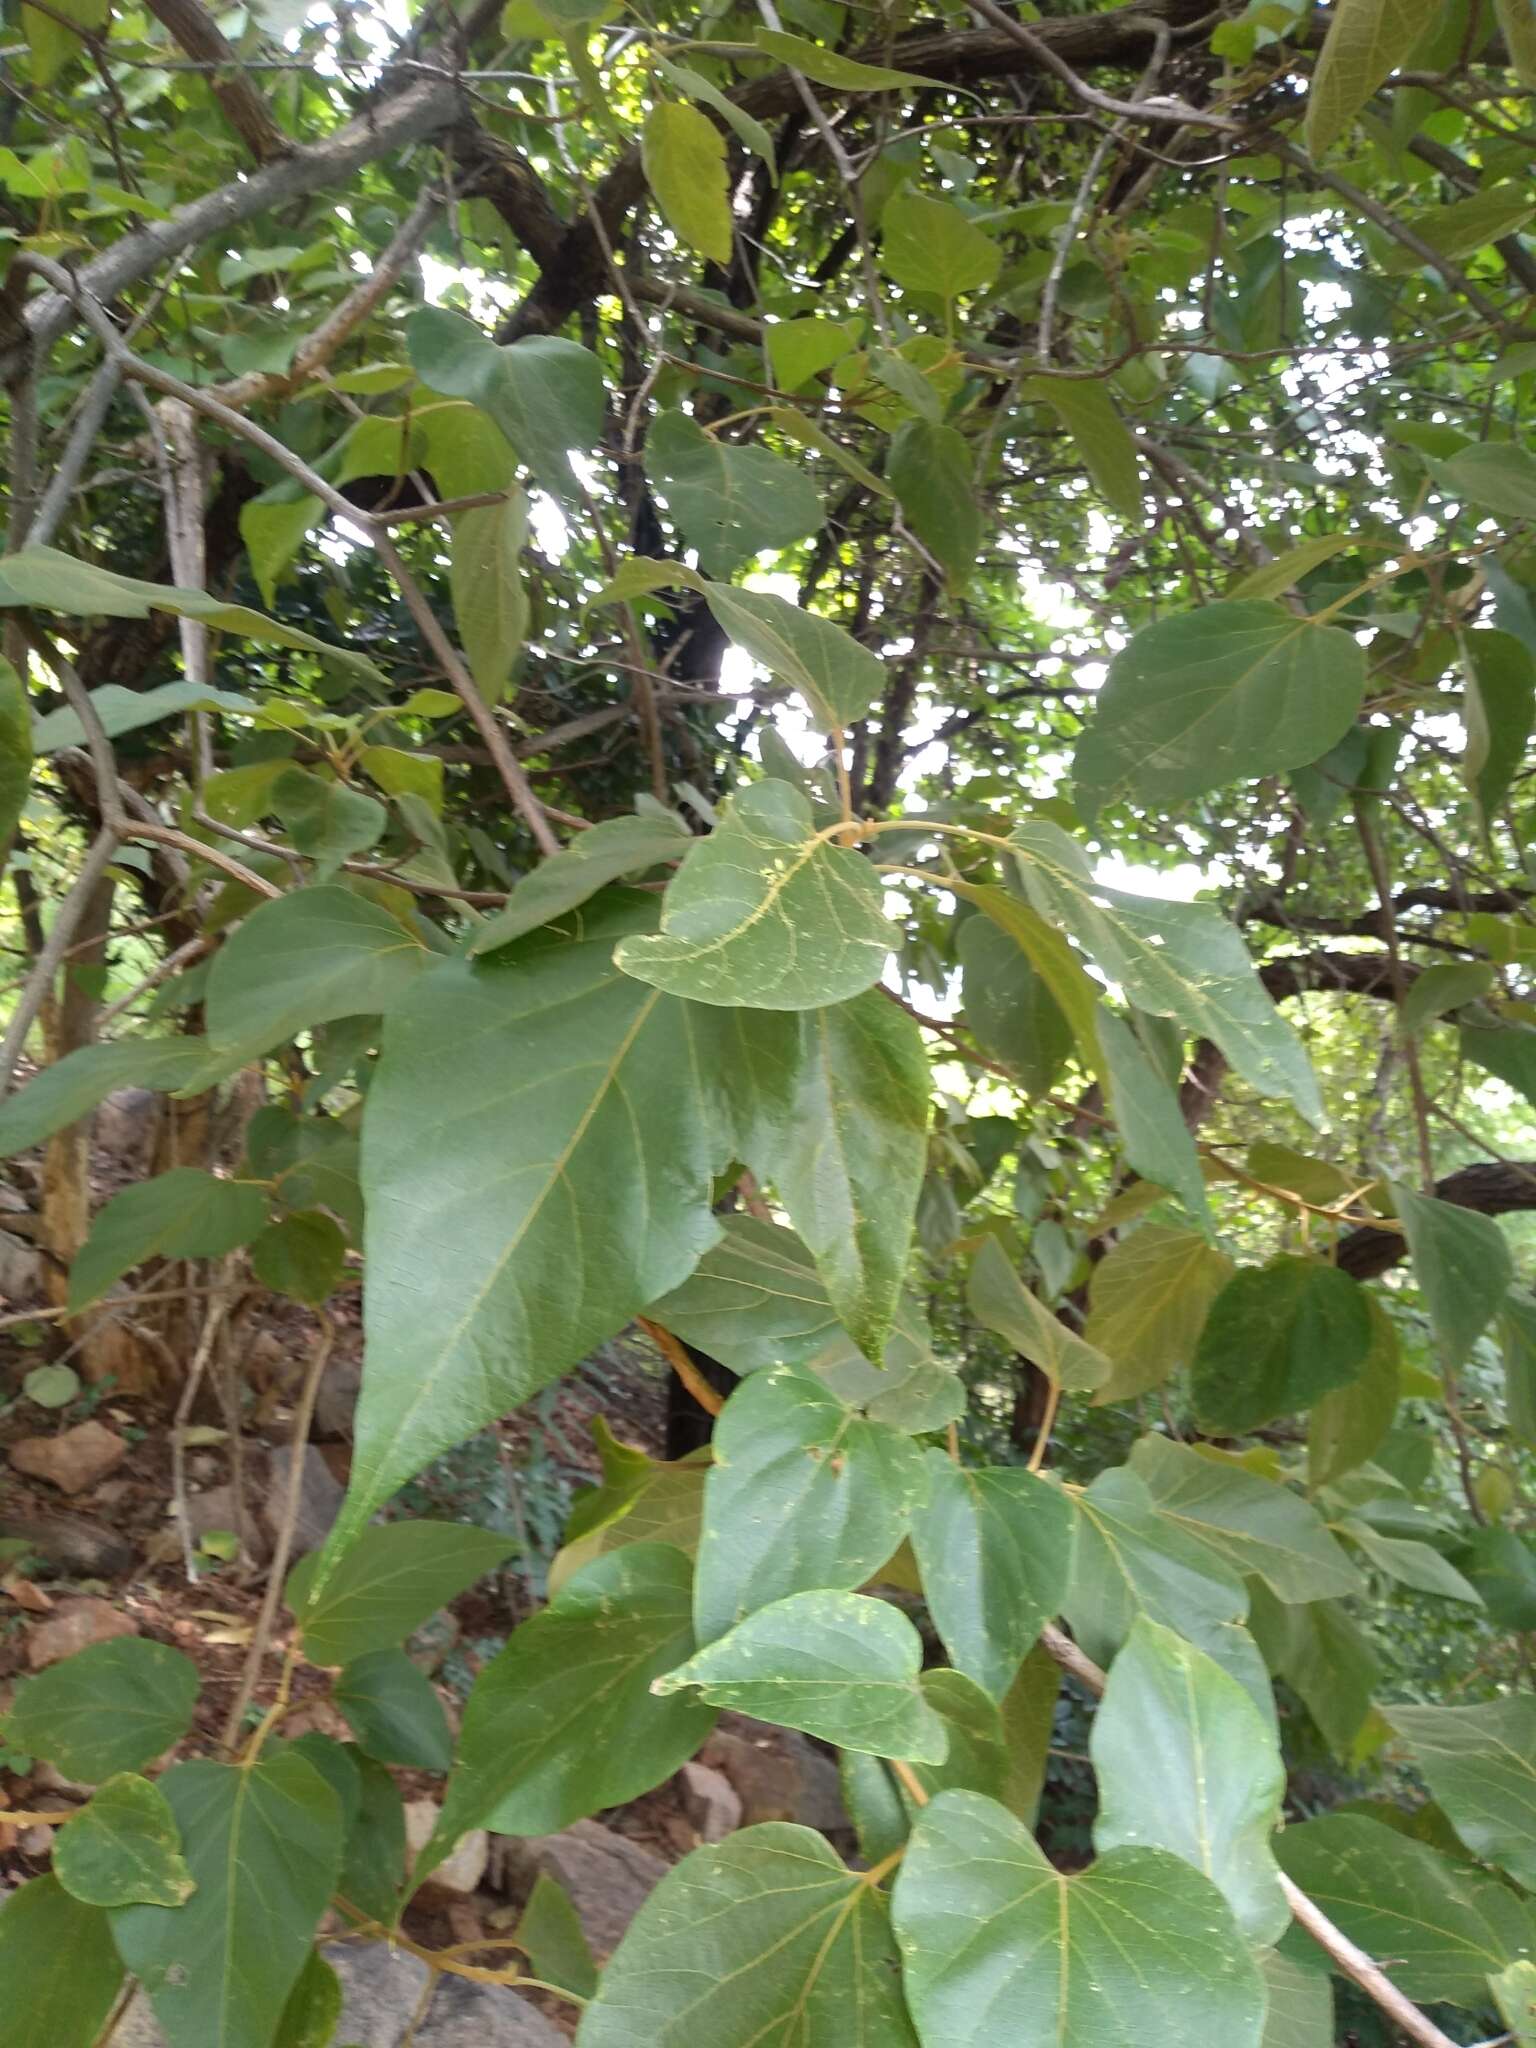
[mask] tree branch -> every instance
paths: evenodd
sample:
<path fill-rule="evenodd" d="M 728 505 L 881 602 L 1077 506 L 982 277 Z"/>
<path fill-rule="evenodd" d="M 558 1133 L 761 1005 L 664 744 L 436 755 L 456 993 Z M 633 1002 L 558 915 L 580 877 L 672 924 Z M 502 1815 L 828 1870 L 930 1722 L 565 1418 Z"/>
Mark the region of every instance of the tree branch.
<path fill-rule="evenodd" d="M 207 84 L 233 129 L 238 133 L 258 165 L 290 152 L 292 145 L 242 65 L 238 54 L 199 0 L 145 0 L 149 10 L 189 58 L 221 67 L 222 73 L 210 71 Z"/>

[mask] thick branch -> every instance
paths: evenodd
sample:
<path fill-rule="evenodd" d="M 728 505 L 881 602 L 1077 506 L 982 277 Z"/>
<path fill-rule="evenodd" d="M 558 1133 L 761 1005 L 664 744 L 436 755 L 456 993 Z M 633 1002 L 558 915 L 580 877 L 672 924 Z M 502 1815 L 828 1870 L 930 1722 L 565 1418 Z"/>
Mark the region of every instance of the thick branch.
<path fill-rule="evenodd" d="M 238 133 L 258 165 L 288 152 L 292 146 L 220 28 L 198 0 L 147 0 L 148 8 L 186 54 L 196 61 L 228 68 L 208 75 L 209 87 L 233 129 Z"/>
<path fill-rule="evenodd" d="M 1536 1160 L 1480 1162 L 1462 1167 L 1436 1182 L 1432 1191 L 1435 1198 L 1490 1217 L 1536 1210 Z M 1407 1244 L 1401 1231 L 1365 1226 L 1348 1234 L 1338 1243 L 1336 1263 L 1359 1282 L 1379 1276 L 1407 1257 Z"/>

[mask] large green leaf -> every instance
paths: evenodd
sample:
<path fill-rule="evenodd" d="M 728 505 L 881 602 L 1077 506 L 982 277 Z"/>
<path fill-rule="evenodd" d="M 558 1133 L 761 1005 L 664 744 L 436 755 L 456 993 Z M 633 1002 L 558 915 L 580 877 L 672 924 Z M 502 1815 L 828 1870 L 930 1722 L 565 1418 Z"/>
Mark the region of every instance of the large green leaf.
<path fill-rule="evenodd" d="M 1500 1307 L 1514 1278 L 1512 1255 L 1502 1229 L 1495 1219 L 1392 1183 L 1391 1194 L 1407 1242 L 1415 1277 L 1445 1366 L 1455 1368 L 1464 1361 L 1473 1343 Z"/>
<path fill-rule="evenodd" d="M 93 1783 L 146 1764 L 179 1741 L 189 1728 L 200 1686 L 196 1666 L 178 1650 L 152 1641 L 132 1638 L 92 1644 L 21 1684 L 3 1724 L 11 1744 L 52 1762 L 69 1777 Z"/>
<path fill-rule="evenodd" d="M 392 914 L 345 887 L 324 885 L 299 890 L 258 906 L 236 929 L 214 957 L 207 987 L 208 1044 L 217 1051 L 260 1053 L 296 1035 L 299 1031 L 337 1018 L 385 1011 L 434 956 Z"/>
<path fill-rule="evenodd" d="M 418 309 L 406 323 L 406 341 L 414 367 L 425 384 L 446 396 L 468 400 L 488 416 L 543 486 L 565 498 L 580 498 L 580 487 L 569 460 L 569 450 L 590 450 L 601 437 L 605 408 L 605 384 L 598 358 L 577 344 L 558 336 L 533 335 L 499 348 L 472 322 L 445 309 L 431 306 Z"/>
<path fill-rule="evenodd" d="M 1371 1344 L 1372 1328 L 1366 1295 L 1347 1274 L 1318 1260 L 1285 1255 L 1262 1267 L 1240 1269 L 1211 1305 L 1194 1359 L 1191 1392 L 1202 1427 L 1214 1434 L 1247 1432 L 1281 1415 L 1297 1412 L 1359 1376 Z"/>
<path fill-rule="evenodd" d="M 329 881 L 340 871 L 343 862 L 370 850 L 381 839 L 389 818 L 384 804 L 336 777 L 290 767 L 273 782 L 270 799 L 272 808 L 283 824 L 295 849 L 314 860 L 316 881 Z"/>
<path fill-rule="evenodd" d="M 428 1676 L 400 1648 L 384 1647 L 352 1660 L 340 1673 L 332 1689 L 332 1700 L 352 1729 L 360 1748 L 379 1762 L 445 1773 L 453 1761 L 454 1743 L 441 1699 Z"/>
<path fill-rule="evenodd" d="M 1355 1381 L 1324 1396 L 1311 1410 L 1308 1431 L 1308 1474 L 1313 1487 L 1328 1484 L 1370 1460 L 1391 1428 L 1400 1395 L 1400 1358 L 1396 1327 L 1378 1301 L 1370 1298 L 1371 1344 Z"/>
<path fill-rule="evenodd" d="M 966 1025 L 984 1049 L 1013 1069 L 1028 1095 L 1040 1095 L 1050 1090 L 1073 1046 L 1073 1030 L 1046 981 L 1014 937 L 988 916 L 969 916 L 960 927 L 957 949 L 963 973 L 964 1017 Z"/>
<path fill-rule="evenodd" d="M 1271 1838 L 1279 1823 L 1287 1779 L 1274 1732 L 1241 1686 L 1211 1659 L 1172 1631 L 1141 1617 L 1113 1661 L 1089 1741 L 1100 1794 L 1093 1841 L 1099 1855 L 1133 1844 L 1169 1850 L 1202 1872 L 1220 1890 L 1244 1935 L 1259 1945 L 1275 1942 L 1291 1918 L 1271 1851 Z"/>
<path fill-rule="evenodd" d="M 513 489 L 496 505 L 474 508 L 459 514 L 454 523 L 451 562 L 451 589 L 455 622 L 469 668 L 483 697 L 495 704 L 505 695 L 517 657 L 528 634 L 530 607 L 522 576 L 521 559 L 527 536 L 527 501 L 522 491 Z"/>
<path fill-rule="evenodd" d="M 614 940 L 650 923 L 649 899 L 630 896 L 586 914 L 578 939 L 540 931 L 478 966 L 452 961 L 425 975 L 391 1013 L 365 1114 L 364 1181 L 367 1209 L 366 1362 L 351 1487 L 338 1542 L 354 1536 L 381 1502 L 432 1457 L 520 1404 L 685 1277 L 719 1234 L 709 1208 L 713 1177 L 731 1161 L 732 1135 L 711 1050 L 715 1016 L 655 992 L 612 965 Z"/>
<path fill-rule="evenodd" d="M 879 1368 L 859 1351 L 837 1320 L 808 1250 L 792 1231 L 747 1215 L 724 1217 L 722 1236 L 683 1285 L 651 1306 L 653 1319 L 741 1375 L 780 1363 L 806 1365 L 841 1401 L 899 1429 L 916 1432 L 940 1428 L 963 1412 L 966 1394 L 951 1364 L 936 1358 L 926 1317 L 910 1292 L 899 1299 L 893 1331 Z"/>
<path fill-rule="evenodd" d="M 405 1875 L 407 1847 L 404 1807 L 399 1787 L 389 1768 L 359 1753 L 354 1760 L 358 1791 L 356 1814 L 349 1816 L 347 1837 L 338 1887 L 341 1895 L 353 1906 L 386 1926 L 394 1923 Z M 337 1746 L 343 1756 L 350 1756 L 350 1750 Z"/>
<path fill-rule="evenodd" d="M 1172 1017 L 1189 1036 L 1212 1038 L 1238 1073 L 1261 1094 L 1287 1096 L 1310 1121 L 1321 1122 L 1322 1112 L 1315 1079 L 1302 1046 L 1264 991 L 1237 930 L 1210 904 L 1165 901 L 1115 889 L 1096 880 L 1085 852 L 1059 828 L 1044 819 L 1016 825 L 1011 834 L 1026 894 L 1042 917 L 1068 932 L 1134 1005 L 1154 1015 Z"/>
<path fill-rule="evenodd" d="M 229 1180 L 195 1167 L 177 1167 L 148 1180 L 128 1185 L 104 1204 L 71 1268 L 68 1300 L 72 1315 L 101 1297 L 119 1278 L 150 1257 L 209 1258 L 221 1256 L 254 1238 L 267 1220 L 266 1192 L 252 1183 Z"/>
<path fill-rule="evenodd" d="M 1305 130 L 1307 145 L 1313 157 L 1319 159 L 1350 124 L 1391 70 L 1404 62 L 1440 12 L 1438 0 L 1340 0 L 1330 18 L 1327 38 L 1314 70 L 1307 97 Z"/>
<path fill-rule="evenodd" d="M 1111 1375 L 1095 1389 L 1095 1404 L 1130 1399 L 1158 1385 L 1192 1361 L 1209 1307 L 1233 1273 L 1232 1260 L 1197 1232 L 1149 1220 L 1116 1245 L 1094 1268 L 1089 1289 L 1089 1311 L 1083 1337 L 1111 1360 Z"/>
<path fill-rule="evenodd" d="M 886 672 L 882 660 L 836 624 L 770 593 L 744 590 L 718 583 L 704 583 L 703 590 L 715 619 L 731 641 L 802 697 L 820 729 L 845 731 L 868 712 L 885 688 Z"/>
<path fill-rule="evenodd" d="M 0 1156 L 9 1156 L 27 1149 L 88 1114 L 117 1089 L 131 1085 L 193 1094 L 225 1077 L 235 1064 L 245 1064 L 245 1055 L 214 1055 L 203 1037 L 129 1038 L 82 1047 L 43 1069 L 0 1108 Z"/>
<path fill-rule="evenodd" d="M 806 1590 L 764 1606 L 652 1686 L 664 1696 L 695 1686 L 706 1701 L 813 1734 L 842 1748 L 917 1762 L 942 1763 L 948 1747 L 944 1723 L 928 1702 L 919 1683 L 923 1644 L 911 1622 L 883 1600 L 846 1592 Z"/>
<path fill-rule="evenodd" d="M 1409 1999 L 1487 2008 L 1486 1977 L 1530 1950 L 1536 1931 L 1530 1904 L 1501 1884 L 1448 1861 L 1433 1848 L 1363 1815 L 1333 1814 L 1285 1829 L 1276 1839 L 1275 1854 L 1284 1872 L 1350 1939 L 1369 1954 L 1390 1959 L 1391 1980 Z"/>
<path fill-rule="evenodd" d="M 1011 942 L 1028 965 L 1035 971 L 1067 1024 L 1081 1061 L 1092 1070 L 1099 1058 L 1096 1024 L 1099 990 L 1060 928 L 1048 921 L 1012 890 L 992 884 L 976 884 L 954 879 L 949 883 L 955 892 L 982 911 L 991 924 Z M 963 927 L 961 945 L 962 964 L 966 958 Z"/>
<path fill-rule="evenodd" d="M 713 833 L 695 843 L 664 894 L 660 932 L 622 939 L 614 956 L 625 973 L 673 995 L 708 1004 L 799 1011 L 844 1001 L 878 982 L 896 935 L 885 914 L 879 881 L 869 861 L 822 835 L 807 797 L 787 783 L 765 780 L 728 799 Z"/>
<path fill-rule="evenodd" d="M 1364 1590 L 1361 1578 L 1315 1508 L 1292 1490 L 1225 1459 L 1158 1436 L 1148 1436 L 1133 1447 L 1129 1466 L 1146 1485 L 1159 1509 L 1241 1575 L 1261 1578 L 1279 1600 L 1298 1603 L 1347 1596 Z"/>
<path fill-rule="evenodd" d="M 1466 1545 L 1453 1553 L 1453 1561 L 1485 1603 L 1490 1621 L 1498 1628 L 1522 1632 L 1536 1630 L 1536 1546 L 1512 1528 L 1491 1526 L 1473 1530 Z"/>
<path fill-rule="evenodd" d="M 54 1873 L 73 1896 L 95 1906 L 112 1907 L 140 1903 L 172 1908 L 181 1905 L 195 1885 L 181 1850 L 180 1834 L 172 1810 L 160 1789 L 142 1776 L 124 1772 L 109 1778 L 57 1835 L 54 1850 Z"/>
<path fill-rule="evenodd" d="M 1445 1556 L 1426 1542 L 1385 1535 L 1359 1516 L 1346 1516 L 1336 1525 L 1359 1549 L 1367 1561 L 1392 1580 L 1434 1597 L 1457 1599 L 1475 1605 L 1482 1605 L 1482 1595 Z"/>
<path fill-rule="evenodd" d="M 819 529 L 825 517 L 819 495 L 804 470 L 761 447 L 713 436 L 688 413 L 670 409 L 655 419 L 646 438 L 646 473 L 676 521 L 688 545 L 696 549 L 706 576 L 727 576 L 747 558 L 765 549 L 779 549 Z"/>
<path fill-rule="evenodd" d="M 1139 1177 L 1173 1192 L 1191 1216 L 1210 1227 L 1203 1173 L 1193 1134 L 1184 1118 L 1175 1087 L 1126 1019 L 1101 1005 L 1096 1022 L 1111 1106 L 1128 1165 Z"/>
<path fill-rule="evenodd" d="M 1334 2048 L 1335 2038 L 1332 1982 L 1325 1966 L 1315 1968 L 1282 1950 L 1268 1950 L 1258 1958 L 1268 1998 L 1263 2048 Z"/>
<path fill-rule="evenodd" d="M 905 1533 L 909 1513 L 926 1488 L 922 1453 L 909 1435 L 854 1413 L 802 1367 L 782 1366 L 755 1373 L 734 1390 L 721 1412 L 714 1430 L 715 1461 L 708 1473 L 694 1599 L 698 1638 L 708 1644 L 755 1610 L 790 1594 L 816 1589 L 850 1590 L 870 1578 L 893 1554 Z"/>
<path fill-rule="evenodd" d="M 312 1936 L 337 1880 L 343 1844 L 342 1812 L 335 1793 L 304 1756 L 289 1749 L 249 1766 L 196 1762 L 178 1764 L 159 1782 L 177 1820 L 196 1889 L 180 1908 L 136 1905 L 114 1909 L 109 1917 L 119 1952 L 148 1994 L 171 2048 L 270 2048 L 279 2017 L 311 1950 Z"/>
<path fill-rule="evenodd" d="M 1144 803 L 1173 803 L 1231 783 L 1302 766 L 1325 754 L 1353 724 L 1364 693 L 1366 656 L 1355 636 L 1267 600 L 1220 602 L 1144 626 L 1114 658 L 1075 756 L 1074 785 L 1087 816 L 1125 797 Z"/>
<path fill-rule="evenodd" d="M 893 1906 L 907 1995 L 923 2047 L 927 2048 L 1189 2048 L 1190 2042 L 1221 2042 L 1225 2048 L 1259 2048 L 1265 2011 L 1263 1981 L 1221 1895 L 1198 1871 L 1158 1848 L 1118 1848 L 1076 1878 L 1059 1875 L 1023 1825 L 994 1802 L 969 1792 L 947 1791 L 921 1815 L 896 1883 Z"/>
<path fill-rule="evenodd" d="M 646 178 L 666 221 L 682 241 L 718 266 L 730 265 L 733 236 L 724 139 L 715 124 L 687 103 L 657 100 L 647 114 L 642 133 L 642 157 Z"/>
<path fill-rule="evenodd" d="M 1527 1889 L 1536 1888 L 1536 1700 L 1526 1694 L 1464 1707 L 1389 1707 L 1386 1716 L 1407 1744 L 1416 1765 L 1468 1848 L 1477 1856 L 1500 1867 Z"/>
<path fill-rule="evenodd" d="M 1071 1575 L 1075 1518 L 1069 1500 L 1055 1484 L 1017 1467 L 965 1468 L 935 1450 L 927 1456 L 928 1494 L 912 1516 L 911 1539 L 930 1616 L 954 1666 L 999 1701 L 1006 1695 L 1041 1628 L 1061 1608 Z"/>
<path fill-rule="evenodd" d="M 577 2035 L 581 2048 L 804 2048 L 913 2048 L 884 1897 L 863 1873 L 850 1871 L 822 1836 L 805 1827 L 771 1822 L 743 1831 L 717 1847 L 701 1847 L 670 1871 L 646 1901 L 604 1973 Z"/>
<path fill-rule="evenodd" d="M 921 1032 L 910 1016 L 873 989 L 850 1000 L 783 1017 L 744 1020 L 736 1085 L 741 1121 L 737 1143 L 743 1160 L 774 1189 L 800 1239 L 811 1252 L 833 1308 L 851 1337 L 870 1358 L 883 1355 L 901 1294 L 926 1155 L 930 1078 Z"/>
<path fill-rule="evenodd" d="M 43 1875 L 19 1885 L 0 1908 L 0 2010 L 5 2016 L 7 2048 L 95 2048 L 118 1996 L 124 1974 L 104 1910 L 73 1898 L 53 1875 Z"/>
<path fill-rule="evenodd" d="M 669 810 L 608 819 L 574 836 L 569 845 L 519 879 L 506 905 L 477 930 L 468 949 L 472 957 L 495 951 L 586 902 L 604 886 L 627 875 L 681 859 L 693 840 L 682 820 Z"/>
<path fill-rule="evenodd" d="M 967 1282 L 967 1305 L 980 1324 L 1000 1335 L 1057 1386 L 1069 1391 L 1087 1391 L 1101 1385 L 1110 1370 L 1108 1359 L 1044 1306 L 1018 1277 L 996 1237 L 988 1236 L 973 1260 Z"/>
<path fill-rule="evenodd" d="M 1002 248 L 954 204 L 920 193 L 912 184 L 903 182 L 885 206 L 881 218 L 880 267 L 902 287 L 952 302 L 958 295 L 983 289 L 995 281 L 1002 264 Z"/>
<path fill-rule="evenodd" d="M 632 1543 L 589 1564 L 564 1584 L 551 1605 L 515 1629 L 503 1650 L 481 1669 L 466 1703 L 457 1756 L 437 1834 L 416 1871 L 418 1882 L 466 1829 L 481 1826 L 512 1835 L 545 1835 L 605 1808 L 624 1804 L 664 1781 L 701 1746 L 714 1720 L 713 1711 L 690 1693 L 659 1699 L 651 1684 L 693 1651 L 689 1562 L 679 1551 L 658 1543 Z"/>
<path fill-rule="evenodd" d="M 344 1666 L 373 1651 L 396 1645 L 453 1598 L 503 1563 L 516 1547 L 514 1541 L 493 1531 L 457 1524 L 414 1520 L 368 1527 L 346 1551 L 312 1596 L 323 1554 L 313 1551 L 292 1568 L 284 1591 L 287 1604 L 300 1623 L 306 1657 L 316 1664 Z"/>
<path fill-rule="evenodd" d="M 181 680 L 141 692 L 106 683 L 90 693 L 91 705 L 109 739 L 194 710 L 251 714 L 258 708 L 253 699 Z M 31 746 L 39 756 L 86 744 L 84 724 L 78 713 L 67 704 L 37 720 L 31 734 Z"/>

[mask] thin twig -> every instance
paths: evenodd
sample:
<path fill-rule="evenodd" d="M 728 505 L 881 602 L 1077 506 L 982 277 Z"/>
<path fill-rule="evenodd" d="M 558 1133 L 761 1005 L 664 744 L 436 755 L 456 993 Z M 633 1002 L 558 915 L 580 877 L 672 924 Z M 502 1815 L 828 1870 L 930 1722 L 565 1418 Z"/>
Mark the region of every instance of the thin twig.
<path fill-rule="evenodd" d="M 184 1433 L 218 1333 L 228 1307 L 228 1261 L 217 1270 L 214 1290 L 205 1313 L 195 1352 L 184 1382 L 173 1419 L 171 1434 L 172 1472 L 172 1509 L 182 1546 L 184 1564 L 189 1582 L 196 1585 L 200 1576 L 196 1563 L 186 1485 Z"/>
<path fill-rule="evenodd" d="M 689 1357 L 680 1340 L 662 1326 L 641 1315 L 635 1320 L 662 1352 L 694 1400 L 712 1416 L 718 1416 L 724 1404 L 723 1397 L 705 1380 Z"/>

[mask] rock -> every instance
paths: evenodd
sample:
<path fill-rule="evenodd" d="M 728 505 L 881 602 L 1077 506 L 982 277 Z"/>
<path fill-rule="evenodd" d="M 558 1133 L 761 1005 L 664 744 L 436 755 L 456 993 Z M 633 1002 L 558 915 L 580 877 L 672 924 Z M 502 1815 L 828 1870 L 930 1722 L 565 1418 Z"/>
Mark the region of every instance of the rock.
<path fill-rule="evenodd" d="M 194 1539 L 199 1540 L 212 1530 L 239 1532 L 241 1523 L 233 1484 L 222 1484 L 188 1497 L 187 1506 L 189 1526 Z M 245 1550 L 250 1553 L 248 1562 L 264 1563 L 271 1553 L 271 1544 L 265 1530 L 248 1506 L 245 1521 Z"/>
<path fill-rule="evenodd" d="M 741 1799 L 727 1777 L 711 1766 L 695 1761 L 683 1765 L 678 1773 L 678 1788 L 685 1815 L 703 1843 L 718 1843 L 742 1824 L 743 1809 Z"/>
<path fill-rule="evenodd" d="M 339 1511 L 344 1494 L 315 1444 L 305 1444 L 302 1472 L 299 1515 L 294 1534 L 293 1554 L 296 1558 L 320 1546 L 329 1534 Z M 267 1480 L 254 1490 L 256 1515 L 268 1542 L 275 1545 L 284 1514 L 292 1450 L 286 1445 L 271 1451 Z"/>
<path fill-rule="evenodd" d="M 92 1132 L 94 1147 L 110 1156 L 111 1164 L 135 1178 L 148 1173 L 162 1115 L 162 1097 L 155 1091 L 142 1088 L 123 1088 L 106 1095 L 95 1113 Z"/>
<path fill-rule="evenodd" d="M 125 1441 L 93 1419 L 53 1436 L 38 1436 L 21 1439 L 10 1447 L 9 1458 L 13 1467 L 24 1474 L 44 1480 L 70 1495 L 84 1491 L 106 1476 L 127 1454 L 128 1447 Z"/>
<path fill-rule="evenodd" d="M 0 1228 L 0 1293 L 9 1303 L 16 1304 L 41 1292 L 44 1268 L 41 1252 L 27 1237 L 8 1229 Z M 25 1209 L 25 1203 L 19 1197 L 15 1207 Z M 1 1206 L 11 1212 L 13 1205 L 7 1201 Z"/>
<path fill-rule="evenodd" d="M 405 1649 L 412 1662 L 429 1676 L 435 1675 L 460 1638 L 463 1626 L 450 1609 L 442 1609 L 421 1625 L 406 1641 Z"/>
<path fill-rule="evenodd" d="M 62 1514 L 43 1518 L 0 1521 L 0 1537 L 18 1538 L 26 1542 L 30 1550 L 59 1572 L 85 1578 L 110 1578 L 130 1571 L 139 1559 L 134 1548 L 113 1532 L 80 1516 Z"/>
<path fill-rule="evenodd" d="M 489 1835 L 483 1830 L 472 1830 L 460 1840 L 449 1857 L 435 1869 L 427 1880 L 424 1889 L 462 1898 L 474 1894 L 485 1875 L 490 1853 Z M 439 1805 L 431 1799 L 418 1799 L 405 1803 L 405 1819 L 408 1854 L 412 1860 L 420 1853 L 435 1830 L 439 1815 Z"/>
<path fill-rule="evenodd" d="M 743 1826 L 769 1821 L 793 1821 L 838 1838 L 849 1833 L 852 1824 L 843 1804 L 837 1764 L 803 1734 L 754 1721 L 748 1716 L 724 1714 L 702 1750 L 700 1761 L 726 1776 L 741 1801 Z"/>
<path fill-rule="evenodd" d="M 93 1644 L 140 1633 L 137 1625 L 130 1617 L 106 1601 L 88 1596 L 61 1601 L 52 1617 L 32 1628 L 27 1641 L 27 1660 L 32 1670 L 38 1671 Z"/>
<path fill-rule="evenodd" d="M 841 1780 L 837 1762 L 802 1733 L 786 1729 L 777 1731 L 781 1744 L 796 1768 L 799 1786 L 792 1818 L 799 1824 L 822 1832 L 834 1838 L 851 1834 L 853 1825 L 842 1798 Z"/>
<path fill-rule="evenodd" d="M 530 1872 L 542 1871 L 562 1886 L 572 1900 L 591 1948 L 600 1961 L 611 1955 L 642 1904 L 671 1866 L 640 1844 L 586 1819 L 556 1835 L 531 1839 L 522 1845 Z"/>
<path fill-rule="evenodd" d="M 428 1967 L 418 1959 L 382 1943 L 356 1944 L 326 1946 L 321 1950 L 343 1984 L 344 2005 L 335 2040 L 359 2048 L 400 2048 L 429 1977 Z M 567 2038 L 539 2011 L 508 1988 L 482 1985 L 445 1975 L 440 1981 L 427 2015 L 411 2037 L 415 2048 L 570 2048 Z M 135 1997 L 112 2036 L 112 2048 L 165 2048 L 165 2038 L 141 1993 Z"/>
<path fill-rule="evenodd" d="M 314 1433 L 319 1439 L 350 1440 L 353 1433 L 353 1420 L 361 1385 L 361 1364 L 358 1358 L 333 1354 L 322 1376 L 314 1411 Z"/>

